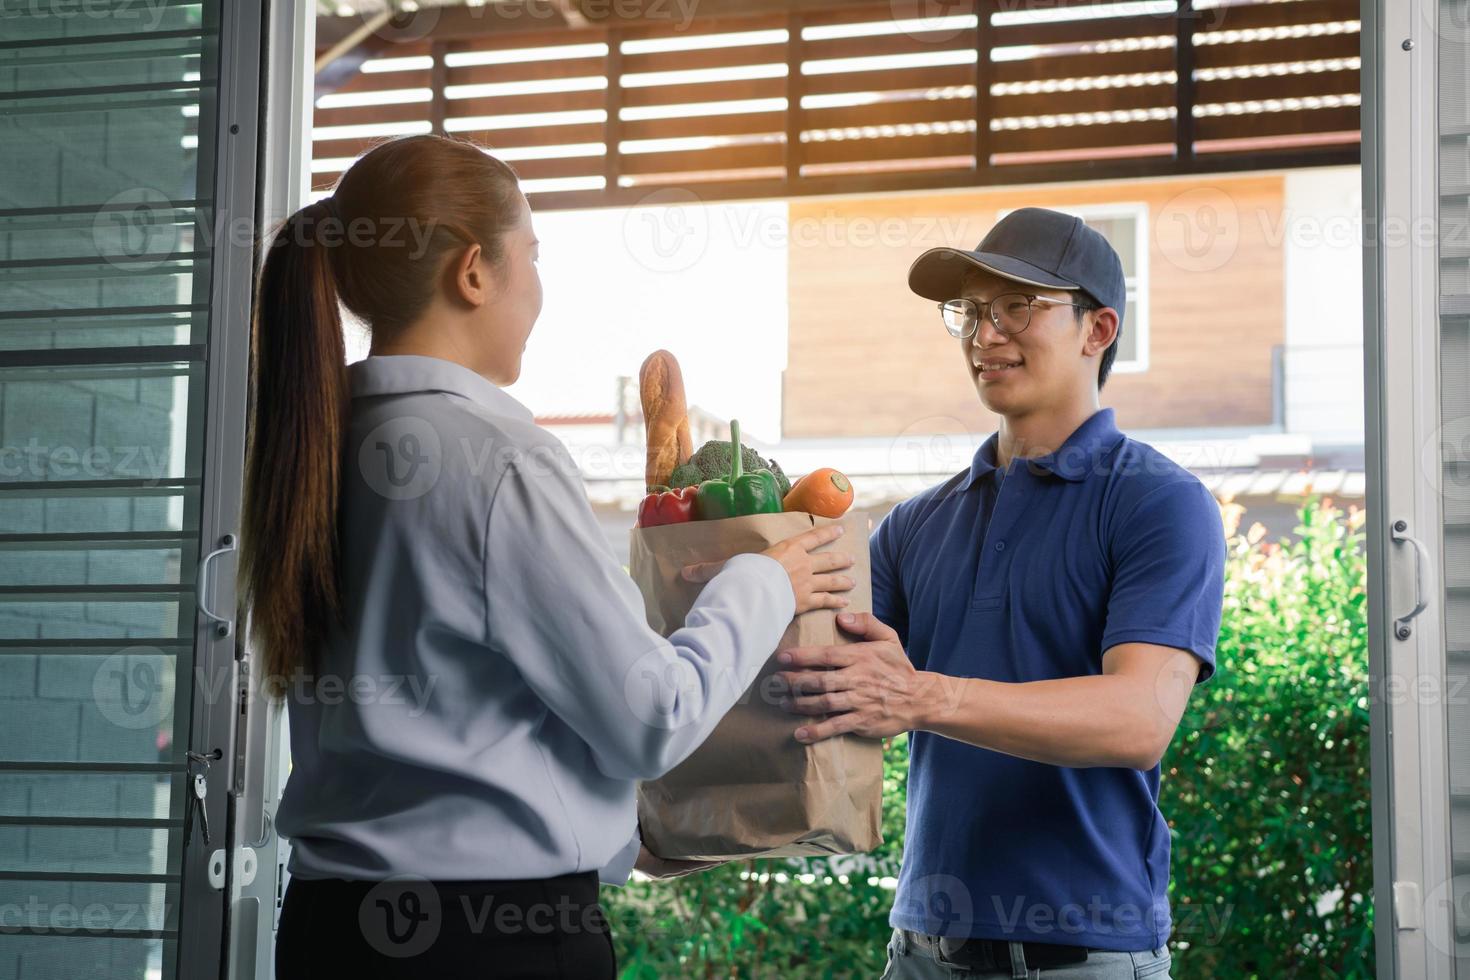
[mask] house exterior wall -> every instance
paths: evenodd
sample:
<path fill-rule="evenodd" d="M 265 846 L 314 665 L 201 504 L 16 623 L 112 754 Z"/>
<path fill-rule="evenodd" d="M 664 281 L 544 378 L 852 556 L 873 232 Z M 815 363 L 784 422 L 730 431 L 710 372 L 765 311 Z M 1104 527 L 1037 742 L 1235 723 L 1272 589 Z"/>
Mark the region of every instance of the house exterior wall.
<path fill-rule="evenodd" d="M 1287 428 L 1326 443 L 1362 443 L 1364 430 L 1363 339 L 1361 176 L 1359 167 L 1337 167 L 1287 173 L 1281 234 L 1285 267 L 1286 342 L 1285 371 Z M 1405 233 L 1410 229 L 1389 229 L 1386 234 Z"/>
<path fill-rule="evenodd" d="M 1273 349 L 1286 342 L 1285 267 L 1281 222 L 1287 174 L 1253 173 L 1101 183 L 974 189 L 794 200 L 790 202 L 788 363 L 783 382 L 783 438 L 890 435 L 926 431 L 987 431 L 997 420 L 981 404 L 962 364 L 957 342 L 944 333 L 933 304 L 912 294 L 905 285 L 908 266 L 924 249 L 944 244 L 973 248 L 1003 210 L 1030 205 L 1064 209 L 1140 203 L 1146 208 L 1146 300 L 1149 312 L 1146 370 L 1113 374 L 1102 391 L 1102 404 L 1114 407 L 1123 428 L 1266 426 L 1273 422 Z"/>

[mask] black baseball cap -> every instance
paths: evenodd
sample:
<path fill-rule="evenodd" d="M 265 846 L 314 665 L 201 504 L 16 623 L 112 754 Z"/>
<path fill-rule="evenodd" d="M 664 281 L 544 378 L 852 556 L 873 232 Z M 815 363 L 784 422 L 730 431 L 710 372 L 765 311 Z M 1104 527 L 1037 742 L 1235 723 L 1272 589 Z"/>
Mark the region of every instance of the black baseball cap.
<path fill-rule="evenodd" d="M 1106 238 L 1078 217 L 1043 208 L 1025 207 L 1009 213 L 994 225 L 973 251 L 940 246 L 923 252 L 911 265 L 908 276 L 909 287 L 917 294 L 937 302 L 958 298 L 965 273 L 977 268 L 1023 284 L 1082 292 L 1101 307 L 1112 307 L 1117 311 L 1120 331 L 1125 311 L 1126 286 L 1120 258 Z"/>

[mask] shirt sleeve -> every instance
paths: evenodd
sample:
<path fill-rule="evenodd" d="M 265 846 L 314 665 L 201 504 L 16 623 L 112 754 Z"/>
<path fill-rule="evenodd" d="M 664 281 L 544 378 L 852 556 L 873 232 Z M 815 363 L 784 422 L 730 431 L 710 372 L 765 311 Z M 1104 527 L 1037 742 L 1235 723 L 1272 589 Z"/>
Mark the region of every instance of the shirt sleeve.
<path fill-rule="evenodd" d="M 571 457 L 559 444 L 534 458 L 509 461 L 489 507 L 484 548 L 487 644 L 505 653 L 542 701 L 586 742 L 601 772 L 613 778 L 648 779 L 664 774 L 699 746 L 757 676 L 795 614 L 795 597 L 783 565 L 761 554 L 735 555 L 703 589 L 682 626 L 666 639 L 647 625 L 642 594 L 612 551 L 592 510 Z"/>
<path fill-rule="evenodd" d="M 1215 649 L 1221 621 L 1224 583 L 1225 541 L 1218 503 L 1199 481 L 1175 482 L 1149 491 L 1114 530 L 1110 547 L 1113 569 L 1101 652 L 1123 642 L 1143 642 L 1187 650 L 1202 662 L 1197 682 L 1208 680 L 1215 672 Z"/>
<path fill-rule="evenodd" d="M 901 543 L 897 529 L 897 510 L 891 510 L 881 521 L 870 537 L 870 574 L 873 612 L 876 618 L 896 631 L 904 648 L 908 647 L 908 611 L 898 564 Z"/>
<path fill-rule="evenodd" d="M 599 872 L 600 883 L 618 886 L 625 885 L 631 874 L 641 847 L 641 833 L 636 829 L 631 839 Z"/>

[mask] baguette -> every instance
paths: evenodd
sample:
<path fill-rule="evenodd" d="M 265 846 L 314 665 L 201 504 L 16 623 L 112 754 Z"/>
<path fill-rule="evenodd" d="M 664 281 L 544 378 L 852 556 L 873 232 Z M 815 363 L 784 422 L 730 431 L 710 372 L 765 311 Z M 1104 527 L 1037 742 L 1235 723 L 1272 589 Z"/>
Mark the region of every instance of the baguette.
<path fill-rule="evenodd" d="M 687 461 L 693 453 L 684 386 L 677 359 L 667 350 L 656 350 L 644 361 L 640 369 L 639 388 L 645 423 L 647 457 L 645 478 L 648 487 L 667 485 L 675 467 Z"/>

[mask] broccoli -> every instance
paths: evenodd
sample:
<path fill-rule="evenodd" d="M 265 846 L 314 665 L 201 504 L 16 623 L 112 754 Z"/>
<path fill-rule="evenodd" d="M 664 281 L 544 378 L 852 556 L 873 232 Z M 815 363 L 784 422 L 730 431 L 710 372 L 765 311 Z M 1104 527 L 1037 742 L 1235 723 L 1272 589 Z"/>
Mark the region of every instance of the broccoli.
<path fill-rule="evenodd" d="M 675 489 L 688 486 L 695 486 L 708 479 L 728 479 L 730 472 L 730 440 L 711 440 L 692 455 L 689 461 L 675 468 L 670 477 L 669 486 Z M 768 470 L 775 475 L 782 497 L 789 493 L 791 486 L 790 481 L 775 461 L 763 459 L 752 447 L 741 445 L 741 461 L 744 471 Z"/>

